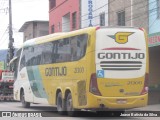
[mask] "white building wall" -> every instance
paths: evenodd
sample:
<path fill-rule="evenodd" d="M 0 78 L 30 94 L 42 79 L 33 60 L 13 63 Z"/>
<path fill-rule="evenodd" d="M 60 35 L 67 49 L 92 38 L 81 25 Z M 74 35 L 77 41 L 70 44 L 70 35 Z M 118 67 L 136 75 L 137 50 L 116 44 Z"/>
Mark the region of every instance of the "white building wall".
<path fill-rule="evenodd" d="M 105 26 L 108 26 L 108 0 L 81 0 L 81 28 L 89 27 L 90 23 L 92 23 L 92 26 L 99 26 L 100 24 L 100 18 L 99 16 L 101 13 L 105 13 Z M 92 19 L 89 18 L 89 12 L 91 16 L 92 13 Z M 92 12 L 90 11 L 92 8 Z"/>

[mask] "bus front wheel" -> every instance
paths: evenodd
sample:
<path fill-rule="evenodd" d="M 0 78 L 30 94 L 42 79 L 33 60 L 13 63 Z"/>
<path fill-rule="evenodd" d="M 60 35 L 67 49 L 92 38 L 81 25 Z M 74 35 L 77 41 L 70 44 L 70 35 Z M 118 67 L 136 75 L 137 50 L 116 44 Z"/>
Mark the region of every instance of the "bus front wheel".
<path fill-rule="evenodd" d="M 30 103 L 25 101 L 25 95 L 23 90 L 22 89 L 20 96 L 20 100 L 22 104 L 23 107 L 25 108 L 29 108 L 30 107 Z"/>

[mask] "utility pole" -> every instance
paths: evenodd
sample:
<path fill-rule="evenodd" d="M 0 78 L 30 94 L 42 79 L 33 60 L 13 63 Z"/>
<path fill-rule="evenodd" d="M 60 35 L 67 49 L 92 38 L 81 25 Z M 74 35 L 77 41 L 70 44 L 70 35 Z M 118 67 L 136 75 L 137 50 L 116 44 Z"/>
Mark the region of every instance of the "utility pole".
<path fill-rule="evenodd" d="M 9 38 L 8 51 L 8 57 L 7 61 L 9 64 L 9 61 L 13 58 L 14 54 L 14 46 L 13 45 L 14 41 L 12 27 L 12 9 L 11 0 L 9 0 Z"/>

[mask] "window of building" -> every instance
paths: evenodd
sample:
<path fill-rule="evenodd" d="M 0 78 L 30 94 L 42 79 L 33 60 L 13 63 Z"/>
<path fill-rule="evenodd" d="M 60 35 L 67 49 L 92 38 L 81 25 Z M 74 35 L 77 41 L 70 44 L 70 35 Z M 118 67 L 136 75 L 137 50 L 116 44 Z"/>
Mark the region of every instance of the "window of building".
<path fill-rule="evenodd" d="M 51 27 L 51 33 L 54 33 L 55 31 L 55 26 L 53 24 Z"/>
<path fill-rule="evenodd" d="M 100 26 L 105 26 L 105 13 L 101 13 L 99 17 L 100 17 Z"/>
<path fill-rule="evenodd" d="M 61 23 L 59 21 L 58 25 L 58 29 L 60 32 L 61 28 Z"/>
<path fill-rule="evenodd" d="M 28 40 L 28 37 L 26 35 L 24 38 L 24 41 Z"/>
<path fill-rule="evenodd" d="M 37 31 L 38 27 L 37 22 L 33 22 L 33 36 L 31 38 L 39 37 L 38 36 Z"/>
<path fill-rule="evenodd" d="M 119 11 L 121 12 L 117 12 L 118 24 L 120 26 L 125 26 L 125 11 Z"/>
<path fill-rule="evenodd" d="M 73 16 L 70 17 L 70 13 L 65 14 L 62 18 L 62 32 L 69 32 L 71 27 L 70 28 L 71 23 L 70 23 L 72 19 L 69 19 Z"/>
<path fill-rule="evenodd" d="M 56 0 L 50 0 L 49 3 L 50 6 L 50 10 L 56 6 Z"/>
<path fill-rule="evenodd" d="M 160 0 L 157 0 L 157 18 L 159 18 L 160 20 Z"/>
<path fill-rule="evenodd" d="M 33 22 L 33 27 L 36 31 L 37 29 L 37 22 Z"/>
<path fill-rule="evenodd" d="M 32 39 L 32 33 L 30 33 L 28 37 L 30 39 Z"/>
<path fill-rule="evenodd" d="M 72 28 L 73 30 L 77 28 L 76 27 L 77 21 L 76 22 L 77 18 L 76 20 L 77 13 L 75 12 L 73 13 L 72 14 Z"/>

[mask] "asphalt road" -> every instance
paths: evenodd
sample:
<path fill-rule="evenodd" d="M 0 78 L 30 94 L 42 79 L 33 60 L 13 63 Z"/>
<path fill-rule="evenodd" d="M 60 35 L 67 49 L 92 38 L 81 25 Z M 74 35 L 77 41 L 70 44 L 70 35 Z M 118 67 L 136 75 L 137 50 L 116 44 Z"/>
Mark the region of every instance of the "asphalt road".
<path fill-rule="evenodd" d="M 1 117 L 3 111 L 3 115 L 6 115 L 6 112 L 11 112 L 12 116 L 15 116 L 13 117 L 4 117 L 4 116 L 0 118 L 0 120 L 2 119 L 5 120 L 22 120 L 20 119 L 27 120 L 36 120 L 34 119 L 43 120 L 100 120 L 107 120 L 105 119 L 111 120 L 109 119 L 116 120 L 128 120 L 130 119 L 137 120 L 135 119 L 140 120 L 138 119 L 145 120 L 143 119 L 149 120 L 153 119 L 155 120 L 159 120 L 160 118 L 156 117 L 117 117 L 97 116 L 97 114 L 93 112 L 83 112 L 79 113 L 78 117 L 68 117 L 67 115 L 63 115 L 63 116 L 58 114 L 55 107 L 49 106 L 50 105 L 38 104 L 31 104 L 31 107 L 29 108 L 24 108 L 22 107 L 20 102 L 0 102 L 0 115 Z M 32 117 L 33 113 L 37 115 L 38 117 L 39 118 Z M 24 115 L 30 116 L 30 118 L 22 117 L 20 116 L 26 116 Z M 47 116 L 45 117 L 40 117 L 42 116 Z M 18 116 L 20 117 L 17 117 Z"/>

